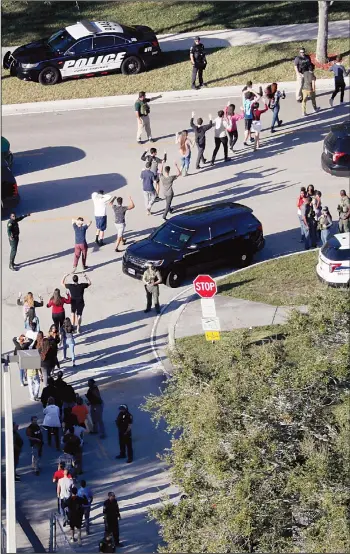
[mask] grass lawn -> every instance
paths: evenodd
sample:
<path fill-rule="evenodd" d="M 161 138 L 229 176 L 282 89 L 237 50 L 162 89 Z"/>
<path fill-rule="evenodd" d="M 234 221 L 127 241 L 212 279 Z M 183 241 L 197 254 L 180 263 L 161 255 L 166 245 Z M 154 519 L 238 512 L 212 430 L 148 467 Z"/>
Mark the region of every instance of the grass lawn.
<path fill-rule="evenodd" d="M 273 260 L 233 275 L 220 281 L 218 290 L 220 294 L 276 305 L 307 305 L 310 298 L 322 294 L 328 287 L 317 279 L 316 268 L 318 257 L 318 251 L 312 251 L 288 257 Z"/>
<path fill-rule="evenodd" d="M 2 73 L 2 104 L 11 104 L 77 98 L 100 97 L 127 94 L 136 94 L 140 90 L 151 92 L 190 89 L 191 68 L 186 51 L 177 51 L 164 54 L 162 65 L 150 71 L 133 76 L 125 76 L 120 74 L 80 79 L 78 84 L 76 80 L 66 81 L 55 86 L 47 87 L 34 83 L 21 81 L 15 77 L 11 78 L 6 70 Z M 249 78 L 255 83 L 264 83 L 293 80 L 295 76 L 294 67 L 292 62 L 299 47 L 299 43 L 289 43 L 256 45 L 225 48 L 213 50 L 208 52 L 208 65 L 204 75 L 209 87 L 225 86 L 245 83 Z M 342 53 L 349 52 L 349 44 L 347 39 L 337 39 L 329 41 L 329 53 Z M 308 41 L 303 43 L 308 51 L 315 52 L 316 41 Z M 330 77 L 329 72 L 321 70 L 316 70 L 317 77 Z M 349 67 L 349 55 L 344 57 L 344 65 Z"/>
<path fill-rule="evenodd" d="M 121 23 L 130 25 L 137 24 L 150 26 L 159 34 L 198 31 L 212 29 L 235 28 L 261 26 L 304 23 L 317 21 L 318 7 L 316 1 L 295 1 L 291 9 L 291 1 L 231 2 L 157 2 L 151 1 L 139 2 L 129 1 L 125 2 L 113 1 L 78 1 L 79 11 L 75 1 L 69 0 L 65 2 L 55 1 L 50 2 L 36 1 L 27 2 L 14 0 L 2 0 L 2 44 L 7 46 L 24 44 L 31 41 L 48 36 L 59 29 L 82 19 L 103 20 L 115 20 Z M 330 20 L 349 19 L 348 2 L 336 1 L 330 9 Z"/>

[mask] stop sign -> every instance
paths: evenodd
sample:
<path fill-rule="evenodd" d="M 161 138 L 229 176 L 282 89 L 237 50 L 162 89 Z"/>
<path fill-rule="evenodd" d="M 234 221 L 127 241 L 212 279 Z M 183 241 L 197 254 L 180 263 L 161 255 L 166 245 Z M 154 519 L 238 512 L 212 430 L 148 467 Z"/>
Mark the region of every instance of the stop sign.
<path fill-rule="evenodd" d="M 215 282 L 213 278 L 208 275 L 198 275 L 193 282 L 195 291 L 200 297 L 205 298 L 210 298 L 215 295 L 217 291 L 217 287 Z"/>

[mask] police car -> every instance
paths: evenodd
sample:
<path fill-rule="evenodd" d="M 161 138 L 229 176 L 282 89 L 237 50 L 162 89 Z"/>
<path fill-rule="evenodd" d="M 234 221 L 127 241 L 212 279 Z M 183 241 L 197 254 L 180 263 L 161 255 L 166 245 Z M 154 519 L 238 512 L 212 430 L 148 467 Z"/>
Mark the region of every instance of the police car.
<path fill-rule="evenodd" d="M 316 269 L 319 278 L 326 283 L 332 286 L 350 286 L 350 232 L 333 235 L 320 250 L 318 263 Z"/>
<path fill-rule="evenodd" d="M 151 28 L 144 26 L 127 27 L 114 22 L 102 21 L 91 22 L 84 20 L 55 33 L 49 38 L 30 43 L 20 47 L 12 52 L 7 52 L 3 61 L 3 67 L 10 70 L 11 75 L 24 80 L 38 82 L 44 85 L 54 85 L 62 79 L 100 74 L 106 74 L 113 71 L 119 70 L 126 75 L 136 74 L 152 65 L 159 56 L 161 52 L 158 41 L 155 34 Z"/>

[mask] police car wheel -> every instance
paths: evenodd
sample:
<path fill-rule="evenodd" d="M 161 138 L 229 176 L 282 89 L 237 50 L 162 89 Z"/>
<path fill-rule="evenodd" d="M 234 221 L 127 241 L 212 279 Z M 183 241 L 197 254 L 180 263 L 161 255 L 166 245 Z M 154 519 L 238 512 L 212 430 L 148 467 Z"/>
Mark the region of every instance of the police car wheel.
<path fill-rule="evenodd" d="M 49 85 L 53 85 L 57 83 L 60 77 L 60 73 L 59 70 L 54 67 L 45 67 L 40 73 L 38 79 L 39 83 L 46 86 Z"/>
<path fill-rule="evenodd" d="M 183 277 L 183 275 L 181 271 L 177 270 L 171 270 L 167 277 L 166 281 L 166 285 L 171 288 L 175 288 L 179 287 L 182 281 Z"/>
<path fill-rule="evenodd" d="M 141 59 L 135 56 L 131 56 L 127 58 L 126 58 L 123 62 L 121 69 L 122 74 L 127 75 L 131 75 L 140 73 L 142 69 L 142 64 Z"/>
<path fill-rule="evenodd" d="M 5 69 L 9 69 L 9 61 L 11 54 L 11 53 L 9 50 L 5 55 L 3 59 L 3 68 Z"/>

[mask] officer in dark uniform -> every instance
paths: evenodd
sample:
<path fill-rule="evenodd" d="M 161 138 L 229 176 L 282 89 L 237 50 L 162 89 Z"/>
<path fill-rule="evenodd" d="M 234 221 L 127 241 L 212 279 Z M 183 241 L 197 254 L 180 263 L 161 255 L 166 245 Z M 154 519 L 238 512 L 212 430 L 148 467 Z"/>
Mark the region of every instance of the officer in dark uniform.
<path fill-rule="evenodd" d="M 10 218 L 7 224 L 7 232 L 11 249 L 10 254 L 10 259 L 9 268 L 14 271 L 18 271 L 16 265 L 14 262 L 17 251 L 19 239 L 19 233 L 20 235 L 19 227 L 18 223 L 25 218 L 32 214 L 28 214 L 18 217 L 17 218 L 15 213 L 11 213 Z"/>
<path fill-rule="evenodd" d="M 192 89 L 197 89 L 206 85 L 203 81 L 203 71 L 207 65 L 206 54 L 205 56 L 204 45 L 200 41 L 200 37 L 197 36 L 194 41 L 194 43 L 190 49 L 190 59 L 193 67 L 192 70 Z M 196 82 L 197 72 L 198 74 L 199 86 L 196 86 Z"/>
<path fill-rule="evenodd" d="M 123 405 L 119 406 L 119 412 L 118 416 L 116 420 L 116 425 L 118 429 L 119 436 L 120 454 L 115 458 L 120 459 L 126 457 L 126 449 L 128 454 L 127 459 L 127 463 L 131 463 L 133 460 L 133 454 L 132 443 L 131 428 L 133 421 L 133 416 L 129 413 L 127 405 Z"/>

